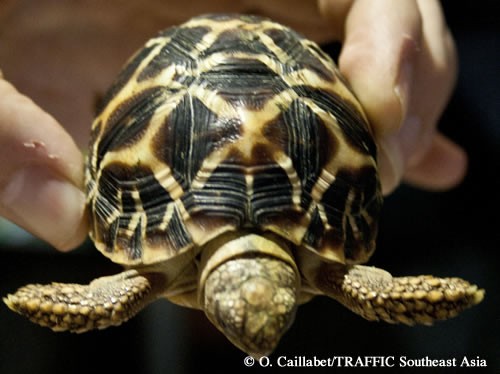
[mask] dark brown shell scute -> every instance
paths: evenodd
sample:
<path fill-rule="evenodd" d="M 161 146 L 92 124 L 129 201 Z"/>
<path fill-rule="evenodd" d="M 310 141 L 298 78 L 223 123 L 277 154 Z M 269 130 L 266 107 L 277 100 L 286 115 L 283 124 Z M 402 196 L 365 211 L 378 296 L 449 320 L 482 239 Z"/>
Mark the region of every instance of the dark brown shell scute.
<path fill-rule="evenodd" d="M 170 41 L 165 44 L 160 51 L 144 68 L 139 74 L 137 78 L 138 82 L 153 78 L 164 70 L 168 66 L 181 64 L 188 69 L 195 69 L 198 59 L 190 53 L 195 45 L 201 41 L 204 36 L 211 30 L 208 27 L 174 27 L 170 33 L 161 33 L 160 36 L 170 36 Z"/>
<path fill-rule="evenodd" d="M 346 98 L 342 97 L 335 93 L 330 91 L 320 89 L 306 85 L 294 86 L 294 90 L 302 97 L 309 98 L 322 109 L 334 115 L 343 132 L 347 134 L 347 138 L 352 146 L 357 148 L 362 152 L 368 152 L 372 157 L 376 158 L 376 146 L 371 133 L 366 122 L 358 111 Z"/>
<path fill-rule="evenodd" d="M 196 82 L 200 85 L 216 92 L 227 101 L 237 106 L 242 106 L 254 110 L 261 110 L 267 102 L 277 94 L 288 87 L 279 76 L 277 72 L 273 71 L 262 62 L 254 59 L 244 58 L 227 58 L 225 63 L 215 67 L 209 71 L 202 73 Z"/>
<path fill-rule="evenodd" d="M 184 249 L 191 245 L 193 241 L 192 238 L 178 209 L 174 208 L 171 216 L 165 229 L 162 229 L 155 225 L 151 225 L 154 227 L 149 232 L 147 240 L 152 247 L 161 250 L 167 249 L 173 252 L 166 254 L 171 256 L 175 255 L 179 249 Z M 153 219 L 152 223 L 154 223 Z"/>
<path fill-rule="evenodd" d="M 239 136 L 240 127 L 236 120 L 220 117 L 212 111 L 199 99 L 187 93 L 178 103 L 166 119 L 164 125 L 155 137 L 153 151 L 156 157 L 170 167 L 176 179 L 183 189 L 188 190 L 206 157 L 217 149 L 232 141 Z"/>
<path fill-rule="evenodd" d="M 167 93 L 163 87 L 151 87 L 140 92 L 128 98 L 119 104 L 112 113 L 107 123 L 106 128 L 101 138 L 97 152 L 98 160 L 102 159 L 106 153 L 129 147 L 133 144 L 138 142 L 147 130 L 149 123 L 157 108 L 163 105 Z"/>
<path fill-rule="evenodd" d="M 244 54 L 249 53 L 253 54 L 257 53 L 272 56 L 275 60 L 277 57 L 274 53 L 261 39 L 258 35 L 248 30 L 237 29 L 235 30 L 230 30 L 222 32 L 209 48 L 203 51 L 200 55 L 201 58 L 207 57 L 217 53 L 221 53 L 227 51 L 229 47 L 232 53 L 240 53 Z"/>
<path fill-rule="evenodd" d="M 260 17 L 216 15 L 195 18 L 188 23 L 161 33 L 133 58 L 108 94 L 108 105 L 95 121 L 86 171 L 88 202 L 92 217 L 91 234 L 100 250 L 117 262 L 125 264 L 149 264 L 166 260 L 183 251 L 202 247 L 205 243 L 223 232 L 240 230 L 271 231 L 290 241 L 296 247 L 305 246 L 323 256 L 339 261 L 358 262 L 366 260 L 373 250 L 377 219 L 381 201 L 376 165 L 376 148 L 368 125 L 355 98 L 344 86 L 332 61 L 314 44 L 289 29 Z"/>
<path fill-rule="evenodd" d="M 264 31 L 264 34 L 268 36 L 272 39 L 273 43 L 283 51 L 288 53 L 293 59 L 293 53 L 294 49 L 298 48 L 299 50 L 303 50 L 299 42 L 300 38 L 297 33 L 281 28 L 270 28 Z"/>
<path fill-rule="evenodd" d="M 123 251 L 133 260 L 140 258 L 142 252 L 141 247 L 143 241 L 159 241 L 155 236 L 160 235 L 173 246 L 180 245 L 184 246 L 190 242 L 189 237 L 178 212 L 174 211 L 166 229 L 159 230 L 166 212 L 167 208 L 173 201 L 170 195 L 158 182 L 149 167 L 136 165 L 132 167 L 122 163 L 116 162 L 108 165 L 102 169 L 95 205 L 94 223 L 99 227 L 109 225 L 110 230 L 93 230 L 103 236 L 94 238 L 105 243 L 106 251 L 110 252 L 118 250 Z M 142 211 L 138 213 L 137 207 L 139 203 Z M 137 219 L 137 223 L 132 223 L 133 219 Z M 111 223 L 109 217 L 113 217 Z"/>
<path fill-rule="evenodd" d="M 331 157 L 334 153 L 330 153 L 330 151 L 335 152 L 335 148 L 331 145 L 333 138 L 329 135 L 329 131 L 325 128 L 326 125 L 312 109 L 301 98 L 293 101 L 287 109 L 282 111 L 275 126 L 278 129 L 282 129 L 283 134 L 275 134 L 270 138 L 274 141 L 283 141 L 286 150 L 285 153 L 290 157 L 299 178 L 303 187 L 310 185 L 312 181 L 316 181 L 320 172 L 325 165 L 326 161 L 325 156 Z M 328 153 L 324 151 L 328 149 Z"/>
<path fill-rule="evenodd" d="M 235 227 L 239 227 L 245 220 L 246 211 L 245 207 L 246 203 L 246 185 L 244 176 L 240 168 L 229 165 L 221 164 L 212 172 L 209 178 L 202 188 L 189 190 L 182 198 L 183 205 L 195 222 L 200 215 L 205 221 L 205 217 L 217 217 L 218 221 L 224 221 L 226 226 Z"/>
<path fill-rule="evenodd" d="M 328 67 L 328 57 L 318 48 L 304 48 L 304 45 L 300 42 L 304 40 L 300 35 L 295 32 L 281 28 L 276 28 L 265 30 L 264 33 L 271 38 L 275 45 L 277 47 L 288 56 L 288 64 L 285 66 L 289 73 L 303 69 L 310 69 L 317 73 L 321 78 L 332 83 L 335 79 L 335 75 Z M 311 43 L 311 47 L 316 44 Z"/>
<path fill-rule="evenodd" d="M 267 222 L 271 221 L 274 216 L 286 215 L 295 209 L 292 200 L 292 186 L 288 176 L 282 168 L 275 164 L 266 170 L 255 175 L 253 183 L 253 194 L 249 204 L 252 214 L 253 222 L 257 227 L 261 225 L 264 226 Z"/>
<path fill-rule="evenodd" d="M 356 263 L 364 261 L 368 258 L 375 247 L 379 210 L 382 202 L 376 192 L 376 170 L 372 167 L 365 167 L 359 170 L 345 169 L 338 172 L 335 180 L 324 194 L 322 200 L 328 220 L 336 229 L 341 237 L 345 238 L 343 245 L 346 259 L 351 262 Z M 374 209 L 369 215 L 365 214 L 367 205 L 371 205 Z M 377 200 L 372 200 L 375 196 Z"/>

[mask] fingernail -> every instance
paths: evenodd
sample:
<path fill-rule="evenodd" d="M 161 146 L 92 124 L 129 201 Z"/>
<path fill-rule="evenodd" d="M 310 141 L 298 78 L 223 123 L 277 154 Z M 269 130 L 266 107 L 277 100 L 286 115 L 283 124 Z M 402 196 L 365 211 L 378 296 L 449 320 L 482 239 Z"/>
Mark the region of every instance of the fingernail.
<path fill-rule="evenodd" d="M 43 166 L 29 166 L 14 173 L 7 184 L 0 193 L 0 204 L 14 216 L 16 223 L 40 238 L 50 243 L 60 250 L 70 249 L 81 226 L 85 199 L 82 191 L 70 183 L 60 178 Z"/>

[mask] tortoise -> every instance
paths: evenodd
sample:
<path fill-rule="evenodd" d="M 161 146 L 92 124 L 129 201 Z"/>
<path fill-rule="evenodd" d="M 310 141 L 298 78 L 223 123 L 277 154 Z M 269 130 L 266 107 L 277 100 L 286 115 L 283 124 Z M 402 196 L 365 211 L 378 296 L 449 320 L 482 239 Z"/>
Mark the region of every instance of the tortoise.
<path fill-rule="evenodd" d="M 256 358 L 271 353 L 293 321 L 298 306 L 318 294 L 331 297 L 366 319 L 407 324 L 427 324 L 452 317 L 481 301 L 485 291 L 459 278 L 439 278 L 432 276 L 393 277 L 386 271 L 365 265 L 375 248 L 378 220 L 383 200 L 378 176 L 376 142 L 363 109 L 330 57 L 318 45 L 287 27 L 255 15 L 213 14 L 196 17 L 181 25 L 167 29 L 148 41 L 127 63 L 105 96 L 92 127 L 90 146 L 85 166 L 87 203 L 90 219 L 90 236 L 101 253 L 125 268 L 122 273 L 99 278 L 86 285 L 57 283 L 25 286 L 3 300 L 9 308 L 54 331 L 82 332 L 119 325 L 161 296 L 179 305 L 203 310 L 211 322 L 236 346 Z"/>

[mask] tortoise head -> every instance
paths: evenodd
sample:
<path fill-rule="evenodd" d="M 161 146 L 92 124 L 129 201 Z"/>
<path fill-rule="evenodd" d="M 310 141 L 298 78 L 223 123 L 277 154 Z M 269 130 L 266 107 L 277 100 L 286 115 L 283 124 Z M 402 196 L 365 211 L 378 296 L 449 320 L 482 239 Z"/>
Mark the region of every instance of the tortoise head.
<path fill-rule="evenodd" d="M 296 265 L 285 244 L 259 235 L 249 234 L 220 242 L 212 243 L 204 250 L 202 260 L 203 264 L 199 287 L 199 300 L 208 318 L 233 344 L 254 357 L 260 357 L 273 351 L 281 338 L 293 321 L 295 315 L 300 278 Z"/>

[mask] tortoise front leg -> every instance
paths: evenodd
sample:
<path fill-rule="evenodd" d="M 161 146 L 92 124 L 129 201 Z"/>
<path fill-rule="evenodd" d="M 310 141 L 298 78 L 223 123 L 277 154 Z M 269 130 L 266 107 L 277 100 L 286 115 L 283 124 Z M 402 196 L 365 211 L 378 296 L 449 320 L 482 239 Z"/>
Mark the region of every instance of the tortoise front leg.
<path fill-rule="evenodd" d="M 67 331 L 79 333 L 94 329 L 103 329 L 107 327 L 119 325 L 133 316 L 155 298 L 151 281 L 156 278 L 149 275 L 141 275 L 135 270 L 129 270 L 116 275 L 98 278 L 88 285 L 57 283 L 45 285 L 33 284 L 22 287 L 15 293 L 7 296 L 3 300 L 10 309 L 28 318 L 39 325 L 48 327 L 55 331 Z"/>
<path fill-rule="evenodd" d="M 389 273 L 378 268 L 358 265 L 339 271 L 339 265 L 325 264 L 318 273 L 314 281 L 316 287 L 328 296 L 333 297 L 354 312 L 369 320 L 381 320 L 391 323 L 403 323 L 408 325 L 421 324 L 430 325 L 436 320 L 442 320 L 454 317 L 464 310 L 481 302 L 485 291 L 460 278 L 439 278 L 427 275 L 402 277 L 394 277 Z"/>

